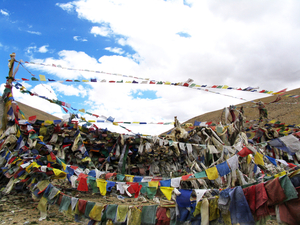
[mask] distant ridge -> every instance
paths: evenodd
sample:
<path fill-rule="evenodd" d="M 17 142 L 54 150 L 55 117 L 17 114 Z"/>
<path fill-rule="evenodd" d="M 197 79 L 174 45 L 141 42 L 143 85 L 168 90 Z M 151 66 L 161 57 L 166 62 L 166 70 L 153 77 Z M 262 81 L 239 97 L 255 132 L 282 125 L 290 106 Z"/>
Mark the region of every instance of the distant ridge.
<path fill-rule="evenodd" d="M 17 102 L 19 107 L 21 110 L 25 115 L 26 119 L 28 119 L 28 117 L 36 115 L 38 120 L 48 120 L 52 121 L 53 120 L 57 120 L 61 119 L 61 118 L 54 116 L 43 111 L 29 106 L 20 102 Z"/>
<path fill-rule="evenodd" d="M 281 100 L 278 103 L 268 104 L 265 105 L 268 112 L 268 120 L 274 120 L 279 121 L 288 125 L 294 125 L 292 124 L 299 125 L 300 123 L 300 103 L 299 105 L 300 98 L 286 97 L 283 96 Z M 181 124 L 186 123 L 190 123 L 194 124 L 195 121 L 204 122 L 212 122 L 218 124 L 221 120 L 221 116 L 223 109 L 222 109 L 206 113 L 192 118 L 182 123 L 178 117 Z M 236 105 L 238 110 L 243 104 L 244 108 L 244 116 L 246 117 L 246 121 L 254 120 L 258 120 L 259 116 L 259 112 L 257 108 L 254 107 L 256 103 L 247 102 Z M 275 100 L 277 96 L 274 95 L 269 97 L 261 98 L 254 100 L 256 102 L 261 101 L 265 103 L 269 103 Z M 296 95 L 300 95 L 300 88 L 285 92 L 285 94 Z M 254 123 L 246 123 L 245 128 L 250 126 Z M 165 131 L 162 135 L 167 133 L 169 131 Z"/>

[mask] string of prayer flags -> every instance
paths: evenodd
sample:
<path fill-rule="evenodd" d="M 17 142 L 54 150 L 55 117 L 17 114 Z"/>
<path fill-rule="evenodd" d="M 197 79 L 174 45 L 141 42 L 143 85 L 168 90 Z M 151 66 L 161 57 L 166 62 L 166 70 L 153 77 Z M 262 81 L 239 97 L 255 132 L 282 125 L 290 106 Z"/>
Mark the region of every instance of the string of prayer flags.
<path fill-rule="evenodd" d="M 261 90 L 261 91 L 256 90 L 258 89 L 257 87 L 253 87 L 241 88 L 231 87 L 227 85 L 214 85 L 210 86 L 206 85 L 198 85 L 194 83 L 192 79 L 190 79 L 186 82 L 178 82 L 174 83 L 167 81 L 155 81 L 151 80 L 148 84 L 159 84 L 170 85 L 187 87 L 192 88 L 200 88 L 199 90 L 205 90 L 201 88 L 210 88 L 222 89 L 237 90 L 244 91 L 261 93 L 268 94 L 280 94 L 285 93 L 286 89 L 276 92 L 272 91 Z M 96 73 L 100 73 L 108 75 L 113 75 L 122 76 L 128 78 L 138 79 L 143 80 L 140 84 L 144 84 L 151 79 L 147 78 L 144 78 L 125 75 L 113 73 L 109 73 L 102 71 L 97 71 L 85 69 L 78 69 L 62 67 L 60 66 L 58 67 L 54 64 L 46 64 L 34 62 L 28 62 L 26 61 L 25 63 L 33 64 L 38 65 L 45 66 L 49 66 L 58 68 L 71 70 L 78 71 L 91 72 Z M 46 81 L 45 77 L 44 75 L 40 75 L 40 80 L 42 81 Z M 112 83 L 123 83 L 123 79 L 122 81 L 111 81 L 113 80 L 107 82 Z M 131 82 L 132 81 L 127 81 L 124 83 L 132 83 L 136 84 L 140 82 L 138 82 L 134 80 Z M 91 82 L 97 82 L 97 79 L 93 78 L 90 81 Z M 66 80 L 66 82 L 72 82 L 72 80 Z M 89 82 L 88 80 L 86 80 L 82 82 Z M 102 80 L 101 82 L 106 82 L 106 80 Z M 76 80 L 76 82 L 81 82 L 78 80 Z M 228 97 L 234 97 L 229 95 L 228 95 Z M 31 72 L 30 74 L 34 76 Z M 242 100 L 244 99 L 240 98 L 238 98 Z"/>

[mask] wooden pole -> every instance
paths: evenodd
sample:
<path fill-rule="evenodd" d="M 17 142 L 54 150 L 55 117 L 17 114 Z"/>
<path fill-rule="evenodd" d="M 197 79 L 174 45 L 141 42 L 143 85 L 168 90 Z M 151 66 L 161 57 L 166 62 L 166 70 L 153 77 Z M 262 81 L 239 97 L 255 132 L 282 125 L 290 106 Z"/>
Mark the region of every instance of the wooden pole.
<path fill-rule="evenodd" d="M 2 102 L 3 100 L 2 107 L 3 111 L 2 122 L 1 130 L 2 132 L 6 130 L 7 128 L 7 115 L 9 108 L 12 105 L 7 102 L 9 102 L 8 97 L 10 94 L 11 93 L 12 95 L 12 83 L 14 79 L 14 75 L 13 71 L 15 59 L 16 54 L 15 53 L 11 53 L 13 54 L 10 54 L 10 59 L 8 64 L 9 70 L 9 71 L 5 87 L 4 92 L 2 96 Z"/>

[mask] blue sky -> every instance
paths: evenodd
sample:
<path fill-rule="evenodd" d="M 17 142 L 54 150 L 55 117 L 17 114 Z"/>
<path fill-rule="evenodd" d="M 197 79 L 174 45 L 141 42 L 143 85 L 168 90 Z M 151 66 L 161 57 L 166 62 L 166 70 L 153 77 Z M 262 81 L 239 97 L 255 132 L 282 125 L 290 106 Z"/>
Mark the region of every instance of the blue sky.
<path fill-rule="evenodd" d="M 168 81 L 172 83 L 184 82 L 191 78 L 195 84 L 206 85 L 225 85 L 244 88 L 251 86 L 273 91 L 298 88 L 297 80 L 300 74 L 299 57 L 300 46 L 299 42 L 300 34 L 299 1 L 237 1 L 155 0 L 102 0 L 52 1 L 48 0 L 16 1 L 0 0 L 0 70 L 4 75 L 0 78 L 2 92 L 8 70 L 7 63 L 10 53 L 15 52 L 17 60 L 39 63 L 60 65 L 70 70 L 24 63 L 27 69 L 39 78 L 39 73 L 57 81 L 94 79 L 110 81 L 119 81 L 124 80 L 122 84 L 113 83 L 55 82 L 20 81 L 27 89 L 42 96 L 67 102 L 74 108 L 88 111 L 98 115 L 111 116 L 117 121 L 164 122 L 172 122 L 176 115 L 181 123 L 195 116 L 233 104 L 243 103 L 239 98 L 250 100 L 265 97 L 266 95 L 231 90 L 219 90 L 221 96 L 194 89 L 169 85 L 130 84 L 124 83 L 134 79 L 123 75 L 159 81 Z M 14 95 L 16 100 L 40 109 L 57 116 L 62 117 L 65 113 L 60 107 L 37 97 L 27 96 L 14 89 Z M 128 128 L 136 133 L 159 134 L 173 127 L 165 125 L 132 125 Z M 15 78 L 31 79 L 31 75 L 21 66 Z M 98 126 L 118 132 L 125 132 L 121 128 L 105 123 Z M 79 69 L 85 70 L 102 71 L 106 73 L 86 72 Z M 88 119 L 94 119 L 87 115 L 81 114 Z M 107 73 L 115 73 L 120 75 L 111 75 Z"/>

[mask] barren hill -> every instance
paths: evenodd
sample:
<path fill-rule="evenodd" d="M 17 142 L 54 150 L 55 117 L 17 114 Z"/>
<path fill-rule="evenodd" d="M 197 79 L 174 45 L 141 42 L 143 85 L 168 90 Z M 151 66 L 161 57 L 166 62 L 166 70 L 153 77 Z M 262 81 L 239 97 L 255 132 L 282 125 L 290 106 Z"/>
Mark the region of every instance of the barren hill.
<path fill-rule="evenodd" d="M 299 98 L 287 97 L 283 96 L 280 101 L 275 103 L 267 104 L 275 100 L 277 96 L 269 96 L 271 97 L 260 98 L 255 100 L 255 102 L 262 101 L 265 105 L 268 112 L 268 117 L 269 121 L 274 120 L 279 121 L 287 125 L 291 125 L 295 124 L 296 125 L 300 124 L 300 109 Z M 204 122 L 212 122 L 216 124 L 221 121 L 221 116 L 223 109 L 209 112 L 202 115 L 196 116 L 184 122 L 185 123 L 190 123 L 194 124 L 195 121 Z M 244 106 L 244 116 L 246 117 L 246 121 L 255 120 L 259 120 L 259 112 L 255 103 L 251 102 L 246 102 L 241 104 L 236 105 L 238 110 L 242 106 Z M 288 91 L 283 95 L 300 95 L 300 88 Z M 246 127 L 250 126 L 251 123 L 245 123 Z"/>

